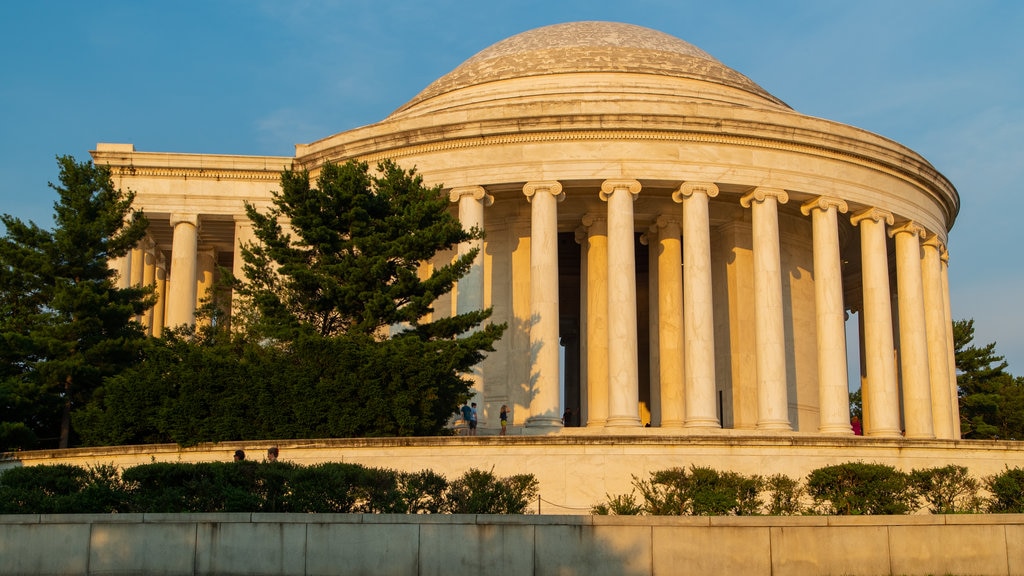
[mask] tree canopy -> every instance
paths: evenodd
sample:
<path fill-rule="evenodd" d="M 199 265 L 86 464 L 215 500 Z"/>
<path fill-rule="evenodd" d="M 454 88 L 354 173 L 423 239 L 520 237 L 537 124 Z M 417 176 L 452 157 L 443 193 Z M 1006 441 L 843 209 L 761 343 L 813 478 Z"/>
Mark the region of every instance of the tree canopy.
<path fill-rule="evenodd" d="M 114 188 L 108 169 L 63 156 L 58 158 L 60 184 L 51 186 L 60 195 L 54 206 L 55 227 L 49 231 L 6 214 L 0 216 L 7 232 L 0 240 L 0 449 L 29 448 L 40 442 L 67 447 L 71 438 L 70 415 L 73 408 L 85 403 L 104 378 L 116 374 L 137 360 L 137 350 L 145 335 L 134 318 L 153 304 L 149 289 L 140 288 L 117 289 L 108 260 L 124 255 L 144 237 L 148 221 L 131 207 L 134 195 Z"/>
<path fill-rule="evenodd" d="M 974 320 L 959 320 L 953 322 L 954 345 L 962 436 L 966 438 L 987 438 L 1024 439 L 1024 378 L 1013 376 L 1005 371 L 1007 364 L 1003 356 L 996 354 L 994 342 L 980 347 L 972 344 L 974 337 Z"/>

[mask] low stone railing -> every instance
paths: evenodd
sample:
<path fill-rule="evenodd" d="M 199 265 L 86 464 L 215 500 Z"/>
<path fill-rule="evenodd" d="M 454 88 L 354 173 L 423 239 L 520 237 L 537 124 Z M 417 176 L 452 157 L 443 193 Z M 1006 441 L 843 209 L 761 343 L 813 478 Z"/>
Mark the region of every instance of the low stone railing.
<path fill-rule="evenodd" d="M 0 574 L 295 574 L 419 574 L 582 575 L 741 574 L 745 575 L 892 574 L 1005 575 L 1024 574 L 1024 515 L 933 515 L 838 517 L 692 517 L 519 515 L 515 516 L 225 513 L 214 514 L 0 515 Z"/>

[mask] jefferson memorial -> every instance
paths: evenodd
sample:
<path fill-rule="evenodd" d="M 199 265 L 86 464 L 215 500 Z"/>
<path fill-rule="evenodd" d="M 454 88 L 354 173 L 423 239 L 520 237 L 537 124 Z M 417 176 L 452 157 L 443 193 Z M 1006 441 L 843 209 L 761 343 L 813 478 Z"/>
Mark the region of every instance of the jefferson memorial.
<path fill-rule="evenodd" d="M 483 429 L 496 427 L 501 404 L 512 408 L 512 428 L 522 434 L 655 435 L 852 436 L 848 391 L 862 386 L 865 437 L 955 441 L 960 438 L 947 271 L 947 238 L 960 206 L 956 188 L 920 155 L 896 142 L 854 127 L 801 114 L 747 78 L 686 41 L 636 25 L 579 21 L 534 29 L 493 44 L 440 78 L 382 121 L 296 146 L 294 157 L 138 152 L 132 144 L 99 143 L 92 154 L 95 164 L 110 166 L 116 186 L 136 192 L 136 204 L 151 220 L 149 237 L 128 256 L 112 263 L 124 283 L 155 285 L 160 303 L 143 320 L 155 336 L 166 327 L 195 323 L 196 306 L 209 294 L 229 310 L 231 294 L 212 293 L 220 266 L 241 275 L 240 246 L 254 238 L 242 203 L 268 208 L 283 169 L 308 170 L 314 179 L 325 162 L 393 160 L 420 173 L 428 185 L 441 185 L 465 228 L 479 227 L 487 234 L 472 272 L 434 308 L 435 315 L 492 306 L 494 322 L 508 322 L 509 330 L 473 376 Z M 848 350 L 859 351 L 859 371 L 848 366 Z M 425 267 L 450 260 L 450 252 Z"/>

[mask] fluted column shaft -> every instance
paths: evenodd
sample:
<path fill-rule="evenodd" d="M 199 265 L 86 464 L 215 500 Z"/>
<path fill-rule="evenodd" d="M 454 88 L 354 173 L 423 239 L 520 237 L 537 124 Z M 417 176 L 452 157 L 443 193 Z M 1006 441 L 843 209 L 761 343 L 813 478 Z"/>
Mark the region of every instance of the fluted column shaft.
<path fill-rule="evenodd" d="M 198 247 L 198 216 L 194 214 L 173 214 L 170 221 L 173 231 L 172 253 L 166 317 L 166 327 L 176 327 L 182 325 L 193 325 L 195 320 L 197 247 Z"/>
<path fill-rule="evenodd" d="M 479 238 L 458 245 L 458 254 L 460 258 L 475 248 L 477 252 L 469 271 L 458 281 L 456 309 L 458 314 L 484 309 L 484 265 L 483 240 Z M 453 202 L 458 203 L 459 219 L 462 226 L 467 231 L 484 229 L 484 207 L 493 203 L 493 197 L 487 194 L 482 186 L 454 187 L 450 192 L 449 198 Z"/>
<path fill-rule="evenodd" d="M 534 357 L 533 388 L 530 399 L 530 416 L 526 422 L 527 427 L 542 428 L 560 428 L 559 400 L 560 377 L 558 275 L 557 202 L 564 198 L 561 184 L 555 181 L 528 182 L 524 187 L 524 193 L 531 204 L 531 262 L 530 266 L 531 290 L 531 309 L 530 348 Z"/>
<path fill-rule="evenodd" d="M 803 214 L 812 216 L 813 253 L 819 400 L 819 433 L 834 435 L 853 435 L 850 419 L 845 329 L 845 310 L 843 298 L 842 273 L 838 229 L 838 212 L 846 213 L 848 209 L 846 202 L 835 198 L 820 197 L 804 203 L 801 207 Z"/>
<path fill-rule="evenodd" d="M 780 253 L 777 206 L 788 202 L 788 194 L 782 189 L 758 188 L 741 198 L 741 205 L 752 209 L 752 224 L 754 271 L 756 360 L 758 389 L 758 430 L 790 430 L 786 374 Z"/>
<path fill-rule="evenodd" d="M 929 376 L 934 431 L 937 438 L 946 439 L 954 439 L 954 429 L 952 415 L 952 404 L 957 401 L 950 392 L 947 355 L 948 345 L 946 341 L 946 324 L 951 322 L 945 315 L 945 307 L 942 293 L 941 246 L 936 236 L 932 235 L 923 243 L 922 276 L 924 287 L 924 303 L 927 339 Z"/>
<path fill-rule="evenodd" d="M 167 304 L 167 268 L 164 256 L 160 254 L 157 259 L 154 278 L 157 301 L 153 309 L 153 314 L 152 335 L 158 338 L 162 336 L 162 332 L 165 325 L 165 312 Z"/>
<path fill-rule="evenodd" d="M 144 254 L 144 261 L 142 283 L 143 287 L 148 287 L 155 286 L 156 264 L 156 246 L 151 238 L 147 237 L 143 242 Z M 147 334 L 152 335 L 153 331 L 154 309 L 150 307 L 143 315 L 142 324 Z"/>
<path fill-rule="evenodd" d="M 854 214 L 851 218 L 852 225 L 860 227 L 863 291 L 864 352 L 867 376 L 863 393 L 864 428 L 866 436 L 900 436 L 899 401 L 896 375 L 886 239 L 886 226 L 893 223 L 892 213 L 875 208 L 870 208 Z"/>
<path fill-rule="evenodd" d="M 602 183 L 601 199 L 607 202 L 608 220 L 608 269 L 617 271 L 608 277 L 608 333 L 609 412 L 605 427 L 629 427 L 642 425 L 639 417 L 636 282 L 633 203 L 640 190 L 640 183 L 634 180 L 609 180 Z"/>
<path fill-rule="evenodd" d="M 682 427 L 685 422 L 684 395 L 684 353 L 682 253 L 680 220 L 676 217 L 662 215 L 657 219 L 658 239 L 657 271 L 658 277 L 658 313 L 661 410 L 661 427 Z"/>
<path fill-rule="evenodd" d="M 586 228 L 586 295 L 587 389 L 588 417 L 586 425 L 590 427 L 603 427 L 607 419 L 609 403 L 608 394 L 608 308 L 607 287 L 608 277 L 607 222 L 604 218 L 588 214 L 583 219 L 583 223 Z"/>
<path fill-rule="evenodd" d="M 686 182 L 673 195 L 674 201 L 682 203 L 683 223 L 683 253 L 686 259 L 683 279 L 684 335 L 684 401 L 686 416 L 684 425 L 689 428 L 720 427 L 716 409 L 716 396 L 711 258 L 709 212 L 709 200 L 719 193 L 717 186 L 711 183 Z"/>
<path fill-rule="evenodd" d="M 924 229 L 912 222 L 906 222 L 892 229 L 889 234 L 894 238 L 896 255 L 900 345 L 900 364 L 902 379 L 905 435 L 910 438 L 934 438 L 924 301 L 924 290 L 922 282 L 921 249 L 920 239 L 924 236 Z"/>
<path fill-rule="evenodd" d="M 947 362 L 949 378 L 949 392 L 952 399 L 952 416 L 954 431 L 953 439 L 961 439 L 961 426 L 959 410 L 958 391 L 958 385 L 956 377 L 955 351 L 952 322 L 948 270 L 948 252 L 944 249 L 941 254 L 942 294 L 946 321 L 945 326 L 947 337 Z"/>

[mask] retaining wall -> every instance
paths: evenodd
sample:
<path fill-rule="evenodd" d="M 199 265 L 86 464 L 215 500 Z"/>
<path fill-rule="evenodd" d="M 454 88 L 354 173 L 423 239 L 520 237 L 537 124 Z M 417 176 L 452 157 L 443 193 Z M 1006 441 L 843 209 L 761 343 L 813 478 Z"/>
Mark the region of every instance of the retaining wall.
<path fill-rule="evenodd" d="M 877 516 L 857 517 L 648 517 L 300 514 L 119 514 L 111 515 L 0 515 L 0 574 L 107 574 L 225 575 L 242 574 L 322 575 L 332 574 L 445 575 L 579 575 L 583 576 L 705 574 L 784 575 L 914 575 L 919 574 L 1024 575 L 1024 515 Z"/>

